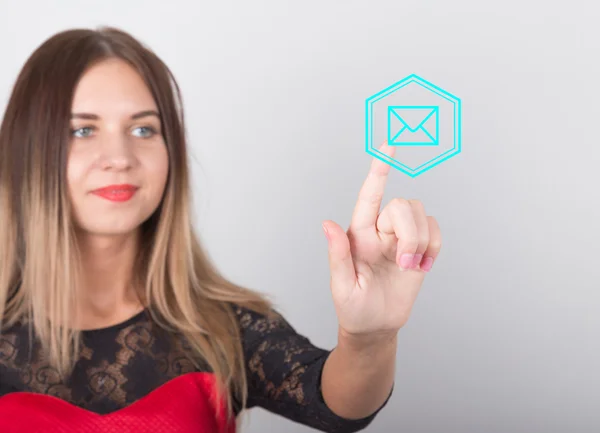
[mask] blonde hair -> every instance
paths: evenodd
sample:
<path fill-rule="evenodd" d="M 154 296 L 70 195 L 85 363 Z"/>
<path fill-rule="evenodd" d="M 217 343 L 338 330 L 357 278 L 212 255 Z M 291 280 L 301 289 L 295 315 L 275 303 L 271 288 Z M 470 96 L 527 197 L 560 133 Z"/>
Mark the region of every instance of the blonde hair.
<path fill-rule="evenodd" d="M 141 225 L 139 251 L 134 269 L 134 286 L 139 288 L 139 297 L 150 310 L 155 322 L 165 329 L 182 333 L 190 343 L 192 360 L 198 367 L 200 359 L 206 361 L 218 380 L 218 398 L 226 398 L 227 415 L 233 416 L 232 394 L 245 408 L 247 400 L 247 381 L 238 320 L 232 303 L 272 317 L 274 305 L 265 294 L 232 283 L 220 274 L 201 246 L 191 221 L 191 200 L 182 99 L 179 88 L 169 68 L 150 50 L 124 31 L 111 27 L 95 29 L 73 29 L 57 33 L 38 47 L 26 62 L 15 83 L 0 129 L 0 322 L 8 327 L 23 317 L 30 321 L 50 361 L 63 376 L 73 369 L 80 346 L 80 332 L 60 324 L 60 320 L 72 316 L 77 296 L 78 263 L 80 263 L 67 193 L 66 172 L 72 99 L 77 82 L 91 65 L 109 58 L 121 58 L 137 70 L 152 93 L 160 112 L 164 139 L 169 153 L 169 174 L 163 200 L 154 214 Z"/>

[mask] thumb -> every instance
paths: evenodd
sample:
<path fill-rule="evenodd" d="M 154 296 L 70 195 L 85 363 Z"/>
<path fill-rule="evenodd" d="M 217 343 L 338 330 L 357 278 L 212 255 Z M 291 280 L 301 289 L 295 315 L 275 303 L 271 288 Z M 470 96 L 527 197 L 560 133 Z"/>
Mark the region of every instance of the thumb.
<path fill-rule="evenodd" d="M 325 234 L 328 240 L 329 260 L 332 283 L 339 284 L 343 287 L 350 288 L 356 284 L 356 273 L 351 253 L 349 238 L 343 228 L 333 221 L 327 220 L 322 223 Z"/>

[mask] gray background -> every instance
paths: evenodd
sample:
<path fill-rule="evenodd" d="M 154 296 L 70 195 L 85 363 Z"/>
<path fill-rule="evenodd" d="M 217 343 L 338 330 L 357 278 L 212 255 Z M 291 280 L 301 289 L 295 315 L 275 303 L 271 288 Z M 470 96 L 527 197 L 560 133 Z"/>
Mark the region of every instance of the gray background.
<path fill-rule="evenodd" d="M 64 28 L 105 24 L 120 26 L 150 45 L 173 69 L 183 90 L 193 154 L 197 220 L 204 241 L 223 272 L 235 281 L 274 295 L 286 317 L 316 344 L 331 349 L 336 343 L 336 318 L 330 294 L 326 241 L 319 223 L 330 218 L 347 228 L 357 194 L 373 158 L 364 152 L 364 99 L 414 72 L 461 97 L 463 105 L 463 152 L 413 180 L 394 168 L 390 174 L 384 204 L 395 196 L 421 199 L 428 213 L 437 217 L 443 232 L 443 252 L 421 290 L 408 324 L 400 331 L 395 394 L 367 432 L 596 432 L 600 430 L 598 356 L 600 296 L 598 174 L 600 15 L 592 1 L 520 1 L 484 2 L 475 0 L 399 1 L 254 1 L 250 2 L 148 1 L 0 1 L 0 99 L 4 104 L 21 64 L 43 40 Z M 312 430 L 255 408 L 247 432 L 303 432 Z"/>

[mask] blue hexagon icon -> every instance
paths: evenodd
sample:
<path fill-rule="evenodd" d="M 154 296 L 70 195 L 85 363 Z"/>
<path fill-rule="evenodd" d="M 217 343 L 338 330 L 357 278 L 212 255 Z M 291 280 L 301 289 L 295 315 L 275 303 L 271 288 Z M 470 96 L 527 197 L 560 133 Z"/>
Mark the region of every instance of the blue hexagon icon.
<path fill-rule="evenodd" d="M 366 101 L 366 152 L 395 168 L 414 178 L 461 152 L 461 100 L 457 97 L 415 74 L 411 74 L 394 84 L 370 97 Z M 378 149 L 379 145 L 386 140 L 389 146 L 398 146 L 393 158 Z"/>

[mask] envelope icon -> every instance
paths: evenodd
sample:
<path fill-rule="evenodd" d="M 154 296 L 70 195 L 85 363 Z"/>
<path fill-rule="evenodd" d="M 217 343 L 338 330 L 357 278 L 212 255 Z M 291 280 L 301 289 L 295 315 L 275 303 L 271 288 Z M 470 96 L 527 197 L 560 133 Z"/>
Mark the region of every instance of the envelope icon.
<path fill-rule="evenodd" d="M 388 106 L 388 145 L 420 145 L 424 146 L 431 145 L 438 145 L 439 121 L 439 106 Z"/>

